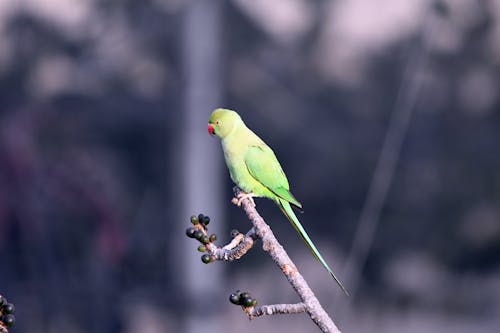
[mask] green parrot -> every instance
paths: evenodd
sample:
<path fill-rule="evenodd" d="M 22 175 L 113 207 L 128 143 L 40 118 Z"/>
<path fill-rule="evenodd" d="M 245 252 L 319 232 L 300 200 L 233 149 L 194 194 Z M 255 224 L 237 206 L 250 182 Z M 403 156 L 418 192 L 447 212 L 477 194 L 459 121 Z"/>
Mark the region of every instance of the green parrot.
<path fill-rule="evenodd" d="M 247 193 L 238 198 L 238 206 L 244 198 L 248 198 L 255 207 L 252 197 L 265 197 L 273 200 L 288 219 L 302 238 L 313 255 L 332 276 L 344 293 L 349 294 L 345 288 L 325 261 L 293 212 L 291 205 L 302 210 L 302 205 L 290 192 L 288 180 L 272 149 L 252 131 L 247 127 L 241 118 L 235 111 L 219 108 L 212 112 L 208 122 L 208 134 L 218 136 L 221 140 L 225 159 L 231 178 L 236 185 Z"/>

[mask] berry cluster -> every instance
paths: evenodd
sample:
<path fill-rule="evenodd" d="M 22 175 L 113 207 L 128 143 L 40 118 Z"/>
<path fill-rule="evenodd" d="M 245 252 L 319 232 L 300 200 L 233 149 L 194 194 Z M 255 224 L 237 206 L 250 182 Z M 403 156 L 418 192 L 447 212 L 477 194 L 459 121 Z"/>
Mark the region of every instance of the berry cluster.
<path fill-rule="evenodd" d="M 231 303 L 242 306 L 246 308 L 251 307 L 255 307 L 253 306 L 257 305 L 257 300 L 252 298 L 250 294 L 247 292 L 242 292 L 238 290 L 230 295 L 229 299 Z"/>
<path fill-rule="evenodd" d="M 190 220 L 194 227 L 191 227 L 186 230 L 186 234 L 189 238 L 193 238 L 198 240 L 201 244 L 198 248 L 199 252 L 207 252 L 207 244 L 215 242 L 217 238 L 215 234 L 208 236 L 207 226 L 210 222 L 210 218 L 200 213 L 197 217 L 196 215 L 191 216 Z M 215 257 L 206 253 L 201 256 L 202 262 L 206 264 L 215 261 Z"/>
<path fill-rule="evenodd" d="M 14 312 L 15 307 L 12 303 L 8 303 L 7 299 L 1 295 L 0 296 L 0 320 L 5 326 L 9 327 L 13 326 L 15 322 L 15 318 L 13 314 Z"/>

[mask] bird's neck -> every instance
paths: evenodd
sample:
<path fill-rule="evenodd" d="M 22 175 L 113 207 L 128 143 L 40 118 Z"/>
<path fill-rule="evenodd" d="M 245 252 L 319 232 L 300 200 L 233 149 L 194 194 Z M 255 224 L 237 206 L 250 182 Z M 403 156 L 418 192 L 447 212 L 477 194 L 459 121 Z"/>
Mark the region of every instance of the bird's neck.
<path fill-rule="evenodd" d="M 231 152 L 236 153 L 240 148 L 244 146 L 240 143 L 245 142 L 245 138 L 250 130 L 246 126 L 243 122 L 237 122 L 233 127 L 229 133 L 223 138 L 221 140 L 224 151 L 227 153 Z"/>
<path fill-rule="evenodd" d="M 222 137 L 222 141 L 226 141 L 226 140 L 230 141 L 232 140 L 239 135 L 240 132 L 243 132 L 239 130 L 246 127 L 246 126 L 242 121 L 238 121 L 236 122 L 235 122 L 230 131 L 223 139 Z"/>

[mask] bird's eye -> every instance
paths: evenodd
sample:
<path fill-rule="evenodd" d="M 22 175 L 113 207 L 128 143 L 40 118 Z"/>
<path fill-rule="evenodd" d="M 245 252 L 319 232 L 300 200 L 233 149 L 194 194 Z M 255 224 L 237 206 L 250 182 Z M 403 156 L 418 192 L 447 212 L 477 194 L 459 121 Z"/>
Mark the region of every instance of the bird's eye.
<path fill-rule="evenodd" d="M 216 122 L 216 125 L 220 125 L 220 121 L 218 119 Z"/>

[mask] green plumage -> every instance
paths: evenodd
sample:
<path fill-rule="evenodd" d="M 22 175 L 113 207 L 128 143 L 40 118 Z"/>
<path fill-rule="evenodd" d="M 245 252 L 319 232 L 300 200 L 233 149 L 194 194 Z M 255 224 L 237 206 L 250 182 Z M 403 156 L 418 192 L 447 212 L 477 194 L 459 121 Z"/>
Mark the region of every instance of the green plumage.
<path fill-rule="evenodd" d="M 209 132 L 221 138 L 225 159 L 232 181 L 246 193 L 252 193 L 256 196 L 269 198 L 275 202 L 294 227 L 315 257 L 331 275 L 343 291 L 347 294 L 346 290 L 325 261 L 298 220 L 292 209 L 291 204 L 301 209 L 302 205 L 290 192 L 288 180 L 272 149 L 268 146 L 253 132 L 246 126 L 239 115 L 234 111 L 223 109 L 216 109 L 209 118 Z"/>

